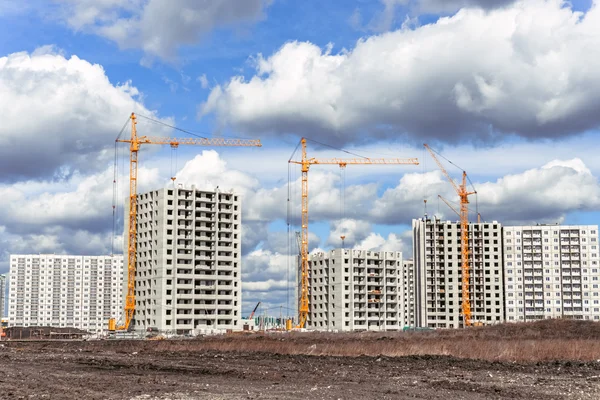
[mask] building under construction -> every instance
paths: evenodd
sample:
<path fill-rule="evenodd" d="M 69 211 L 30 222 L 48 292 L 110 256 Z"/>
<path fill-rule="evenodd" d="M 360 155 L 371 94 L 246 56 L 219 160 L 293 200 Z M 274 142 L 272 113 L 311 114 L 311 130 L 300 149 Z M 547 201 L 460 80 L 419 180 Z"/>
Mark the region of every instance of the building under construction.
<path fill-rule="evenodd" d="M 598 248 L 598 225 L 578 226 L 563 225 L 503 226 L 497 222 L 469 223 L 469 295 L 472 323 L 485 325 L 503 322 L 521 322 L 552 318 L 565 318 L 600 321 L 600 252 Z M 463 298 L 462 287 L 461 226 L 459 222 L 442 221 L 436 218 L 413 219 L 413 242 L 415 262 L 416 326 L 438 328 L 452 328 L 463 327 L 462 302 Z"/>
<path fill-rule="evenodd" d="M 402 297 L 403 316 L 404 320 L 403 321 L 405 327 L 415 327 L 415 292 L 414 277 L 415 279 L 414 262 L 411 258 L 403 261 L 402 276 L 403 299 Z"/>
<path fill-rule="evenodd" d="M 188 188 L 179 186 L 172 188 L 165 188 L 138 195 L 138 238 L 137 245 L 135 329 L 144 331 L 151 329 L 170 334 L 195 334 L 241 330 L 241 201 L 239 196 L 232 192 L 199 190 L 192 186 Z"/>
<path fill-rule="evenodd" d="M 401 252 L 380 252 L 345 249 L 336 249 L 328 252 L 311 254 L 309 258 L 310 310 L 306 328 L 325 331 L 398 330 L 410 324 L 412 310 L 409 303 L 405 303 L 405 294 L 410 297 L 409 281 L 405 280 L 405 267 L 411 267 L 410 263 L 403 263 Z"/>
<path fill-rule="evenodd" d="M 435 217 L 413 220 L 413 250 L 414 254 L 416 313 L 415 320 L 416 326 L 434 328 L 463 328 L 462 287 L 461 222 L 443 221 Z M 469 290 L 471 306 L 471 316 L 473 324 L 492 324 L 504 321 L 504 308 L 502 225 L 495 222 L 469 223 L 469 258 L 470 269 Z"/>

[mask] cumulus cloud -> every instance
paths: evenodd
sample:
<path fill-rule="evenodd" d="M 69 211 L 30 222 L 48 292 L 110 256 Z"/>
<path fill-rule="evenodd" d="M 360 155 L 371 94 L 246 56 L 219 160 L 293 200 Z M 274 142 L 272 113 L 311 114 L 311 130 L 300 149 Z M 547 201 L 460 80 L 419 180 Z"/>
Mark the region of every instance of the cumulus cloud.
<path fill-rule="evenodd" d="M 88 173 L 104 167 L 113 155 L 114 141 L 132 111 L 154 116 L 142 103 L 140 93 L 130 82 L 115 85 L 111 83 L 100 65 L 90 63 L 75 56 L 68 58 L 60 54 L 51 46 L 45 46 L 30 54 L 25 52 L 15 53 L 0 58 L 0 107 L 3 111 L 0 127 L 0 168 L 3 172 L 1 182 L 35 178 L 61 177 L 77 171 Z"/>
<path fill-rule="evenodd" d="M 177 48 L 183 45 L 195 44 L 216 27 L 235 25 L 254 22 L 263 18 L 264 9 L 270 4 L 272 0 L 214 0 L 208 1 L 184 0 L 54 0 L 63 5 L 62 15 L 73 29 L 92 32 L 116 42 L 121 48 L 140 48 L 149 56 L 171 60 L 175 57 Z"/>
<path fill-rule="evenodd" d="M 113 170 L 111 166 L 104 171 L 86 176 L 76 174 L 68 180 L 54 182 L 50 181 L 44 182 L 27 181 L 16 184 L 0 186 L 0 204 L 2 204 L 0 215 L 4 225 L 10 228 L 11 232 L 27 234 L 39 231 L 41 227 L 54 226 L 60 226 L 64 228 L 99 232 L 109 229 L 112 225 L 111 213 L 113 198 Z M 166 179 L 161 179 L 157 169 L 139 168 L 138 177 L 141 183 L 138 190 L 142 192 L 152 186 L 151 182 L 166 182 Z M 121 202 L 129 194 L 124 191 L 130 187 L 122 184 L 117 197 Z M 122 182 L 127 182 L 128 177 L 122 176 L 118 179 Z"/>
<path fill-rule="evenodd" d="M 528 138 L 553 138 L 581 132 L 599 126 L 600 116 L 596 111 L 600 104 L 600 62 L 589 49 L 600 46 L 600 7 L 593 7 L 585 14 L 573 11 L 559 0 L 528 0 L 488 11 L 476 8 L 463 9 L 455 15 L 412 30 L 404 29 L 362 39 L 349 51 L 333 52 L 331 45 L 323 49 L 308 42 L 289 42 L 271 56 L 256 56 L 256 74 L 248 80 L 241 76 L 234 77 L 227 83 L 215 86 L 200 108 L 200 116 L 214 113 L 222 124 L 247 132 L 272 134 L 318 132 L 324 140 L 338 144 L 382 138 L 407 138 L 456 142 L 462 139 L 484 142 L 496 139 L 503 134 L 515 134 Z"/>
<path fill-rule="evenodd" d="M 363 240 L 371 233 L 372 228 L 370 222 L 345 218 L 331 223 L 330 233 L 326 243 L 327 246 L 336 247 L 342 247 L 342 241 L 341 236 L 345 236 L 343 242 L 345 246 L 352 247 L 354 244 Z"/>
<path fill-rule="evenodd" d="M 112 248 L 111 232 L 94 233 L 83 229 L 72 229 L 59 226 L 54 226 L 40 229 L 40 233 L 20 235 L 12 237 L 10 245 L 11 251 L 22 254 L 39 253 L 73 254 L 78 255 L 104 255 L 111 254 Z M 114 249 L 116 253 L 121 253 L 121 245 Z"/>
<path fill-rule="evenodd" d="M 351 246 L 364 240 L 371 232 L 370 223 L 390 225 L 410 225 L 411 219 L 423 214 L 423 200 L 427 198 L 430 214 L 436 211 L 437 196 L 441 195 L 450 201 L 456 201 L 456 194 L 441 172 L 437 170 L 420 173 L 406 173 L 396 182 L 379 194 L 380 183 L 365 183 L 349 185 L 345 190 L 344 219 L 340 211 L 339 175 L 314 169 L 309 175 L 309 233 L 314 223 L 324 221 L 331 224 L 329 236 L 323 244 L 318 237 L 310 237 L 310 245 L 341 246 L 341 234 L 346 235 L 345 244 Z M 571 211 L 592 211 L 600 209 L 600 197 L 597 179 L 581 160 L 553 160 L 542 167 L 508 175 L 495 181 L 474 182 L 478 195 L 479 210 L 484 218 L 504 221 L 521 222 L 560 220 Z M 286 221 L 288 189 L 287 183 L 267 189 L 250 173 L 230 169 L 222 158 L 215 151 L 206 151 L 187 164 L 178 175 L 182 182 L 192 183 L 212 189 L 220 183 L 220 188 L 226 190 L 233 187 L 243 198 L 243 223 L 248 225 L 248 240 L 245 253 L 250 251 L 263 242 L 263 248 L 283 253 L 287 246 L 285 235 L 269 234 L 269 224 L 277 220 Z M 293 199 L 293 222 L 297 224 L 300 213 L 300 180 L 295 180 L 291 191 L 297 198 Z M 452 219 L 456 216 L 441 202 L 439 208 L 443 217 Z M 574 192 L 565 202 L 557 193 Z M 475 201 L 472 197 L 471 209 L 475 212 Z"/>
<path fill-rule="evenodd" d="M 516 0 L 418 0 L 414 6 L 416 10 L 422 13 L 449 13 L 454 12 L 462 8 L 472 8 L 493 9 L 507 6 L 516 2 Z"/>
<path fill-rule="evenodd" d="M 377 251 L 401 251 L 405 259 L 412 257 L 412 230 L 408 230 L 400 234 L 392 233 L 388 234 L 387 238 L 375 232 L 371 232 L 365 239 L 354 246 L 355 249 Z"/>
<path fill-rule="evenodd" d="M 187 161 L 177 175 L 177 182 L 188 185 L 194 185 L 200 189 L 213 190 L 218 186 L 220 191 L 230 191 L 234 190 L 243 196 L 259 187 L 259 182 L 257 178 L 246 173 L 228 168 L 227 163 L 216 150 L 203 150 L 201 153 L 189 161 Z M 252 151 L 251 149 L 243 148 L 238 151 Z"/>
<path fill-rule="evenodd" d="M 381 31 L 381 32 L 389 30 L 394 22 L 395 18 L 396 10 L 396 6 L 408 4 L 409 0 L 380 0 L 384 8 L 381 12 L 377 14 L 373 20 L 369 24 L 371 29 L 375 31 Z M 356 17 L 353 17 L 353 22 L 357 22 Z"/>
<path fill-rule="evenodd" d="M 262 301 L 262 308 L 266 310 L 283 306 L 284 315 L 295 315 L 295 275 L 297 268 L 297 256 L 286 255 L 268 250 L 256 249 L 242 259 L 242 267 L 243 309 L 247 315 L 258 302 Z"/>
<path fill-rule="evenodd" d="M 454 199 L 456 196 L 450 185 L 439 171 L 432 171 L 423 173 L 413 173 L 405 174 L 399 181 L 397 185 L 386 189 L 380 197 L 374 200 L 373 207 L 369 208 L 369 216 L 376 222 L 384 224 L 409 224 L 412 218 L 423 214 L 423 200 L 429 200 L 430 207 L 439 194 L 449 199 Z"/>
<path fill-rule="evenodd" d="M 291 181 L 289 188 L 287 183 L 271 187 L 264 187 L 255 175 L 236 169 L 230 168 L 225 160 L 215 150 L 206 150 L 186 163 L 177 176 L 177 182 L 188 185 L 194 185 L 198 188 L 212 190 L 218 186 L 221 191 L 234 191 L 241 195 L 244 222 L 254 222 L 269 223 L 278 219 L 287 220 L 288 195 L 294 196 L 290 200 L 291 211 L 296 221 L 300 215 L 300 178 Z M 309 208 L 311 219 L 320 220 L 324 217 L 329 219 L 334 211 L 340 209 L 340 191 L 339 184 L 340 176 L 334 173 L 315 170 L 310 173 L 309 184 L 311 195 L 309 199 Z M 365 185 L 349 185 L 346 189 L 346 201 L 353 205 L 365 206 L 376 197 L 376 184 L 367 184 Z M 248 152 L 255 151 L 255 156 L 260 157 L 261 149 L 254 149 L 243 148 L 235 151 Z M 340 217 L 338 210 L 336 217 Z"/>
<path fill-rule="evenodd" d="M 532 169 L 520 174 L 507 175 L 493 183 L 489 182 L 478 185 L 479 200 L 482 213 L 500 221 L 505 224 L 544 222 L 550 223 L 563 221 L 566 214 L 572 211 L 600 211 L 600 186 L 597 179 L 580 159 L 573 159 L 564 161 L 556 160 L 549 163 L 540 168 Z"/>
<path fill-rule="evenodd" d="M 536 222 L 562 222 L 567 214 L 574 211 L 600 211 L 600 186 L 597 179 L 580 159 L 571 160 L 554 160 L 539 168 L 530 169 L 520 173 L 507 175 L 494 181 L 473 182 L 478 193 L 477 197 L 478 208 L 484 219 L 500 221 L 504 224 L 528 224 Z M 429 214 L 436 213 L 436 204 L 440 204 L 439 208 L 441 217 L 454 220 L 458 217 L 444 203 L 440 203 L 436 196 L 440 195 L 457 205 L 458 199 L 456 194 L 440 172 L 435 171 L 422 174 L 405 174 L 397 186 L 386 189 L 382 196 L 376 199 L 369 215 L 365 217 L 374 222 L 385 224 L 405 224 L 415 217 L 423 214 L 423 200 L 428 198 Z M 474 194 L 470 199 L 471 218 L 475 219 L 476 201 Z"/>

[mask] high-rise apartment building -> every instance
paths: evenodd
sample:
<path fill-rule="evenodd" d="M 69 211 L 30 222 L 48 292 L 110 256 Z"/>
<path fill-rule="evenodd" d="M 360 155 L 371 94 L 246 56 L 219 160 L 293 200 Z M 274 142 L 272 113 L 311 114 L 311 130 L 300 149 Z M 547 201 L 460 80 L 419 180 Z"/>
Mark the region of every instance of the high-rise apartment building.
<path fill-rule="evenodd" d="M 309 255 L 309 315 L 306 328 L 318 330 L 356 331 L 363 330 L 401 330 L 408 317 L 405 316 L 402 252 L 379 252 L 360 250 L 336 249 L 326 252 L 316 253 Z"/>
<path fill-rule="evenodd" d="M 415 269 L 415 296 L 417 304 L 415 311 L 415 324 L 420 327 L 443 328 L 457 328 L 463 326 L 462 303 L 462 276 L 461 231 L 460 222 L 443 221 L 436 218 L 422 218 L 413 221 L 413 249 Z M 469 223 L 470 273 L 470 299 L 473 323 L 492 324 L 504 321 L 502 253 L 502 228 L 499 222 Z"/>
<path fill-rule="evenodd" d="M 241 329 L 241 199 L 236 193 L 198 190 L 193 186 L 189 188 L 179 187 L 161 189 L 138 195 L 138 229 L 136 283 L 136 308 L 134 316 L 136 330 L 151 328 L 176 334 L 190 334 L 231 329 Z"/>
<path fill-rule="evenodd" d="M 598 226 L 544 225 L 535 226 L 518 226 L 504 227 L 505 304 L 507 321 L 512 322 L 530 321 L 548 318 L 567 318 L 600 321 L 600 262 L 598 245 Z"/>
<path fill-rule="evenodd" d="M 6 313 L 5 310 L 6 302 L 5 304 L 6 294 L 6 275 L 2 274 L 0 274 L 0 320 L 5 317 Z"/>
<path fill-rule="evenodd" d="M 109 318 L 122 315 L 123 305 L 121 293 L 123 278 L 123 256 L 88 256 L 23 254 L 10 256 L 10 282 L 8 308 L 9 326 L 35 326 L 72 327 L 95 333 L 101 333 L 107 330 Z"/>
<path fill-rule="evenodd" d="M 402 273 L 403 299 L 402 303 L 403 309 L 403 324 L 407 327 L 415 327 L 415 300 L 414 279 L 415 273 L 413 260 L 409 259 L 402 262 L 403 268 Z"/>

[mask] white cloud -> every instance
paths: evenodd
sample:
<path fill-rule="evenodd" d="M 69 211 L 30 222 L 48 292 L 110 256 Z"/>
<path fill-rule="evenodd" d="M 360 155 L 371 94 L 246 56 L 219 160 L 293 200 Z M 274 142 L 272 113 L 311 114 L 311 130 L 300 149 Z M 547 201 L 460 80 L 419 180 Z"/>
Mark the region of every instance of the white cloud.
<path fill-rule="evenodd" d="M 393 185 L 385 189 L 381 195 L 376 194 L 380 186 L 377 182 L 347 185 L 344 205 L 345 217 L 341 225 L 339 175 L 314 169 L 309 173 L 309 233 L 316 222 L 326 221 L 331 223 L 330 232 L 325 244 L 329 246 L 341 246 L 341 234 L 346 235 L 345 244 L 351 246 L 365 239 L 371 232 L 370 223 L 393 225 L 410 225 L 411 219 L 423 214 L 423 200 L 427 198 L 430 215 L 440 210 L 445 218 L 455 219 L 454 213 L 436 199 L 439 194 L 451 201 L 456 201 L 456 194 L 441 172 L 437 170 L 420 173 L 406 173 Z M 581 159 L 566 161 L 557 160 L 548 162 L 545 166 L 507 175 L 496 181 L 473 182 L 478 193 L 479 210 L 484 218 L 505 221 L 521 222 L 560 220 L 571 211 L 592 211 L 600 209 L 600 197 L 597 179 Z M 300 214 L 300 180 L 292 181 L 292 190 L 288 191 L 287 183 L 268 189 L 263 187 L 258 179 L 251 174 L 230 169 L 222 158 L 214 151 L 206 151 L 187 164 L 179 175 L 179 181 L 211 189 L 219 183 L 222 190 L 233 189 L 242 196 L 243 223 L 248 225 L 249 242 L 245 245 L 246 253 L 263 241 L 263 248 L 282 253 L 287 250 L 287 240 L 280 235 L 269 234 L 268 225 L 275 220 L 286 221 L 288 192 L 292 195 L 292 214 L 297 225 Z M 309 244 L 317 246 L 321 244 L 319 238 L 311 236 Z M 558 193 L 576 192 L 565 201 Z M 471 210 L 475 211 L 475 200 L 472 196 Z"/>
<path fill-rule="evenodd" d="M 355 220 L 346 218 L 340 221 L 335 221 L 331 223 L 330 232 L 326 245 L 336 248 L 342 247 L 342 241 L 341 236 L 345 236 L 343 243 L 345 247 L 352 247 L 356 243 L 364 240 L 371 232 L 372 228 L 370 223 L 366 221 Z"/>
<path fill-rule="evenodd" d="M 0 186 L 0 204 L 3 205 L 0 211 L 4 225 L 11 226 L 11 230 L 26 233 L 32 233 L 44 226 L 59 226 L 77 229 L 102 230 L 111 225 L 111 214 L 113 198 L 113 171 L 111 167 L 102 172 L 86 176 L 75 174 L 67 181 L 37 183 L 38 189 L 32 192 L 30 186 L 36 187 L 35 181 L 24 182 L 17 184 Z M 148 188 L 151 182 L 166 181 L 160 178 L 157 169 L 148 169 L 141 167 L 138 172 L 138 178 L 141 183 L 138 190 L 142 192 Z M 119 179 L 122 183 L 118 196 L 119 202 L 126 198 L 128 187 L 128 177 L 123 176 Z"/>
<path fill-rule="evenodd" d="M 559 0 L 527 0 L 502 8 L 485 11 L 477 8 L 463 9 L 453 16 L 439 19 L 436 23 L 409 30 L 405 29 L 360 40 L 352 50 L 334 54 L 329 46 L 324 50 L 311 43 L 289 42 L 269 57 L 256 56 L 256 75 L 249 80 L 237 75 L 224 85 L 215 86 L 200 110 L 200 116 L 215 113 L 221 123 L 246 132 L 274 134 L 311 132 L 321 134 L 322 140 L 340 144 L 351 141 L 365 141 L 365 130 L 370 140 L 387 137 L 397 139 L 405 134 L 416 140 L 431 139 L 452 142 L 465 138 L 481 141 L 495 140 L 502 133 L 514 133 L 527 138 L 556 137 L 576 133 L 598 126 L 600 118 L 596 110 L 600 105 L 600 61 L 590 49 L 600 46 L 600 7 L 594 7 L 585 14 L 573 11 Z"/>
<path fill-rule="evenodd" d="M 480 209 L 483 215 L 506 224 L 529 222 L 562 222 L 566 214 L 572 211 L 600 211 L 600 186 L 597 179 L 579 159 L 565 161 L 557 160 L 549 163 L 540 168 L 532 169 L 519 174 L 508 175 L 493 182 L 478 184 L 478 188 Z"/>
<path fill-rule="evenodd" d="M 449 13 L 454 12 L 462 8 L 474 8 L 493 9 L 507 6 L 515 2 L 517 0 L 418 0 L 414 6 L 417 11 L 421 13 Z"/>
<path fill-rule="evenodd" d="M 237 25 L 254 22 L 263 18 L 263 12 L 272 0 L 214 0 L 208 1 L 186 0 L 54 0 L 63 5 L 63 16 L 74 30 L 90 31 L 114 41 L 122 48 L 140 48 L 149 56 L 172 60 L 175 56 L 177 48 L 183 45 L 194 44 L 216 27 Z"/>
<path fill-rule="evenodd" d="M 390 233 L 386 239 L 380 234 L 372 232 L 362 241 L 354 246 L 355 249 L 375 251 L 401 251 L 403 254 L 403 258 L 409 258 L 412 253 L 412 231 L 407 231 L 402 235 L 398 235 L 394 233 Z"/>
<path fill-rule="evenodd" d="M 258 300 L 265 302 L 264 307 L 277 306 L 289 303 L 291 309 L 293 304 L 295 275 L 297 266 L 296 256 L 290 256 L 267 250 L 258 249 L 243 257 L 242 264 L 242 283 L 244 303 L 245 307 L 254 306 Z"/>
<path fill-rule="evenodd" d="M 140 93 L 130 82 L 115 85 L 111 83 L 100 65 L 90 63 L 75 56 L 67 58 L 57 53 L 53 46 L 45 46 L 29 54 L 25 52 L 15 53 L 0 58 L 0 107 L 3 111 L 0 127 L 0 165 L 3 181 L 68 175 L 77 171 L 88 172 L 103 168 L 113 155 L 114 141 L 132 110 L 150 116 L 154 114 L 142 105 Z"/>
<path fill-rule="evenodd" d="M 470 196 L 471 220 L 475 219 L 476 201 L 483 218 L 487 220 L 497 220 L 505 224 L 520 224 L 536 222 L 562 222 L 567 214 L 574 211 L 600 211 L 600 186 L 597 179 L 580 159 L 563 161 L 557 160 L 548 163 L 542 167 L 504 176 L 494 181 L 474 182 L 479 197 Z M 382 196 L 376 199 L 369 215 L 361 218 L 375 222 L 389 224 L 407 224 L 413 218 L 423 214 L 423 200 L 428 198 L 428 210 L 430 215 L 438 212 L 437 204 L 443 218 L 454 220 L 458 217 L 443 203 L 439 202 L 436 196 L 441 195 L 451 202 L 458 202 L 457 196 L 450 185 L 438 170 L 421 174 L 407 174 L 402 177 L 398 185 L 387 189 Z"/>
<path fill-rule="evenodd" d="M 203 74 L 197 78 L 197 80 L 200 84 L 203 90 L 204 89 L 208 89 L 209 87 L 209 83 L 205 73 Z"/>
<path fill-rule="evenodd" d="M 177 175 L 177 182 L 188 185 L 196 185 L 196 187 L 203 189 L 213 190 L 218 186 L 221 191 L 229 191 L 233 190 L 243 196 L 259 187 L 259 183 L 256 177 L 243 172 L 227 168 L 227 164 L 215 150 L 203 150 L 202 153 L 186 163 Z M 243 148 L 238 151 L 252 151 L 252 149 Z"/>
<path fill-rule="evenodd" d="M 396 14 L 396 7 L 402 5 L 406 5 L 410 0 L 380 0 L 384 7 L 382 11 L 376 15 L 374 19 L 370 23 L 371 30 L 383 32 L 389 30 L 392 26 L 394 22 Z"/>
<path fill-rule="evenodd" d="M 289 286 L 286 280 L 280 280 L 276 281 L 270 279 L 265 281 L 251 282 L 243 282 L 242 285 L 243 290 L 247 292 L 254 292 L 252 291 L 261 292 L 266 292 L 279 289 L 285 289 Z"/>

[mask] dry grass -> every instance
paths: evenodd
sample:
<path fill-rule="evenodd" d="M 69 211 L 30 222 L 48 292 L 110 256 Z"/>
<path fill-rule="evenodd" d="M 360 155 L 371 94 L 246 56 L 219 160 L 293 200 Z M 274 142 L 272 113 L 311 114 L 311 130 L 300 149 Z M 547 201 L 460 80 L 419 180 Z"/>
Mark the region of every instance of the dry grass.
<path fill-rule="evenodd" d="M 507 324 L 491 327 L 476 328 L 465 330 L 449 330 L 425 332 L 371 333 L 284 333 L 263 335 L 215 337 L 184 341 L 164 341 L 151 345 L 157 351 L 198 351 L 209 350 L 225 352 L 259 352 L 281 354 L 331 356 L 411 356 L 440 355 L 494 361 L 532 362 L 557 360 L 590 361 L 600 360 L 600 324 L 590 322 L 558 320 L 524 324 Z"/>
<path fill-rule="evenodd" d="M 563 320 L 547 320 L 534 323 L 520 324 L 510 324 L 461 330 L 443 330 L 419 332 L 347 333 L 303 333 L 299 332 L 206 337 L 190 340 L 139 341 L 117 340 L 87 342 L 85 346 L 89 351 L 127 353 L 141 352 L 154 353 L 197 353 L 206 351 L 279 354 L 288 355 L 339 356 L 351 357 L 362 356 L 417 356 L 440 355 L 479 360 L 532 363 L 542 361 L 600 361 L 600 323 Z M 39 344 L 40 349 L 69 351 L 74 346 L 81 347 L 81 342 L 55 342 L 47 341 Z"/>
<path fill-rule="evenodd" d="M 563 360 L 580 361 L 595 361 L 600 359 L 600 343 L 594 340 L 554 339 L 524 340 L 520 339 L 510 340 L 449 339 L 433 340 L 413 338 L 409 340 L 395 339 L 387 341 L 329 341 L 306 344 L 297 342 L 293 339 L 270 337 L 265 339 L 251 338 L 234 338 L 230 340 L 207 340 L 188 342 L 161 342 L 155 350 L 174 351 L 197 351 L 210 350 L 224 352 L 234 351 L 239 352 L 257 352 L 277 354 L 326 356 L 387 356 L 391 357 L 408 356 L 440 355 L 492 361 L 504 361 L 529 362 Z"/>

